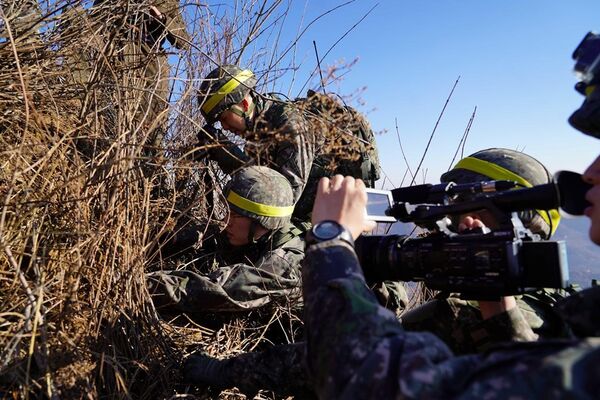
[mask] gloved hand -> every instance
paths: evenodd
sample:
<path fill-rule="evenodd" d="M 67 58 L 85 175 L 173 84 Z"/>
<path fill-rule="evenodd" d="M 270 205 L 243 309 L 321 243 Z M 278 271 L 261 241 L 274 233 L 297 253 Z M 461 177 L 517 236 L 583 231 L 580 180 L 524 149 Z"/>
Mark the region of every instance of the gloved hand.
<path fill-rule="evenodd" d="M 210 149 L 204 148 L 208 144 L 215 144 L 224 136 L 221 130 L 216 128 L 212 125 L 206 123 L 197 133 L 198 145 L 199 149 L 194 152 L 193 156 L 194 160 L 199 161 L 210 155 Z"/>
<path fill-rule="evenodd" d="M 226 365 L 227 360 L 221 360 L 202 354 L 195 354 L 188 357 L 185 361 L 182 369 L 185 384 L 186 383 L 197 385 L 205 385 L 218 388 L 227 388 L 233 386 L 228 377 Z"/>
<path fill-rule="evenodd" d="M 198 131 L 197 135 L 198 141 L 200 146 L 204 146 L 208 143 L 213 142 L 213 143 L 219 140 L 223 135 L 222 130 L 217 128 L 210 124 L 206 124 Z"/>

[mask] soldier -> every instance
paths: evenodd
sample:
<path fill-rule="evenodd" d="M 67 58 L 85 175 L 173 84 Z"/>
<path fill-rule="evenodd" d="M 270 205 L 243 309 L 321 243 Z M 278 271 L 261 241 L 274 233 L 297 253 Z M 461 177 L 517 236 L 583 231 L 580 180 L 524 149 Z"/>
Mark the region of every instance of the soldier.
<path fill-rule="evenodd" d="M 569 337 L 569 328 L 552 307 L 559 300 L 569 294 L 563 290 L 541 289 L 516 297 L 511 296 L 502 298 L 500 302 L 461 300 L 457 295 L 439 294 L 436 299 L 408 312 L 402 316 L 402 324 L 405 329 L 412 331 L 426 331 L 436 334 L 457 354 L 480 352 L 497 342 L 535 340 L 539 337 L 544 338 Z M 509 180 L 518 182 L 521 187 L 529 187 L 550 182 L 552 178 L 549 172 L 539 161 L 528 155 L 514 150 L 498 148 L 492 148 L 477 152 L 459 161 L 453 169 L 442 175 L 441 182 L 467 183 L 494 180 Z M 556 230 L 560 221 L 560 215 L 557 210 L 528 210 L 519 212 L 518 216 L 524 226 L 547 241 Z M 463 220 L 472 225 L 485 225 L 493 228 L 498 222 L 495 217 L 488 212 L 478 212 L 462 216 Z"/>
<path fill-rule="evenodd" d="M 174 0 L 158 0 L 125 2 L 114 0 L 96 0 L 89 13 L 80 5 L 67 14 L 61 28 L 66 35 L 94 24 L 98 25 L 95 31 L 100 32 L 101 40 L 94 45 L 92 41 L 77 45 L 72 54 L 66 61 L 71 69 L 75 83 L 84 87 L 90 97 L 90 88 L 101 87 L 98 96 L 106 96 L 107 107 L 105 129 L 109 134 L 109 139 L 116 135 L 115 128 L 118 122 L 115 109 L 120 110 L 129 130 L 137 136 L 130 140 L 145 145 L 145 155 L 155 155 L 159 153 L 167 125 L 169 98 L 169 76 L 170 68 L 165 47 L 167 41 L 175 49 L 188 49 L 190 41 L 178 2 Z M 81 144 L 86 155 L 92 156 L 94 143 L 87 144 Z M 98 54 L 98 49 L 102 49 L 103 54 Z"/>
<path fill-rule="evenodd" d="M 172 306 L 183 312 L 195 313 L 245 311 L 263 307 L 276 300 L 293 302 L 298 299 L 300 283 L 299 264 L 304 254 L 304 243 L 297 228 L 290 223 L 293 207 L 293 195 L 288 181 L 280 174 L 266 167 L 252 166 L 243 169 L 234 174 L 224 191 L 230 210 L 230 216 L 226 229 L 216 240 L 217 266 L 212 272 L 203 269 L 200 274 L 191 270 L 154 272 L 149 274 L 149 282 L 156 304 Z"/>
<path fill-rule="evenodd" d="M 563 321 L 552 308 L 557 299 L 565 296 L 558 291 L 546 289 L 515 298 L 511 296 L 503 298 L 500 302 L 484 301 L 480 302 L 463 300 L 458 297 L 442 293 L 436 299 L 401 316 L 403 327 L 410 331 L 428 331 L 437 335 L 456 353 L 469 353 L 482 351 L 494 344 L 504 341 L 527 341 L 536 340 L 537 336 L 532 329 L 546 337 L 560 337 L 566 335 L 568 329 Z M 217 360 L 201 355 L 190 358 L 184 370 L 189 382 L 215 385 L 223 388 L 236 386 L 245 392 L 252 393 L 260 389 L 276 390 L 279 395 L 296 395 L 307 385 L 308 379 L 300 366 L 294 364 L 304 359 L 306 349 L 298 343 L 291 345 L 284 345 L 259 353 L 250 353 L 223 360 Z M 477 152 L 458 162 L 455 168 L 441 176 L 441 182 L 467 183 L 494 180 L 514 180 L 525 186 L 546 184 L 552 179 L 549 173 L 539 161 L 523 153 L 507 149 L 493 148 Z M 556 210 L 530 210 L 517 213 L 524 226 L 548 240 L 559 224 L 560 216 Z M 462 216 L 461 221 L 472 226 L 482 222 L 491 227 L 498 222 L 490 212 L 480 212 Z M 281 364 L 281 368 L 273 367 Z"/>
<path fill-rule="evenodd" d="M 305 303 L 305 324 L 307 335 L 307 363 L 318 398 L 355 399 L 390 398 L 596 398 L 600 390 L 600 337 L 577 341 L 545 341 L 533 343 L 516 343 L 500 346 L 484 354 L 455 357 L 443 342 L 430 333 L 405 332 L 393 314 L 381 307 L 367 287 L 353 247 L 353 241 L 366 227 L 363 211 L 367 197 L 362 182 L 349 177 L 336 176 L 331 180 L 323 178 L 320 183 L 312 216 L 316 231 L 327 225 L 327 235 L 320 235 L 320 240 L 307 241 L 308 249 L 303 268 L 303 296 Z M 600 179 L 592 178 L 592 172 L 586 172 L 587 179 L 595 181 L 600 188 Z M 593 203 L 597 196 L 591 190 L 587 196 Z M 596 217 L 591 210 L 588 214 Z"/>
<path fill-rule="evenodd" d="M 331 155 L 332 139 L 340 135 L 340 131 L 359 132 L 368 139 L 350 141 L 343 151 L 349 153 L 353 148 L 362 161 L 351 165 L 345 174 L 360 177 L 373 183 L 378 178 L 379 170 L 374 143 L 368 143 L 369 150 L 358 145 L 372 140 L 372 131 L 365 118 L 350 107 L 337 108 L 333 99 L 310 92 L 306 102 L 283 101 L 273 95 L 265 96 L 254 91 L 257 81 L 252 71 L 231 65 L 225 65 L 215 69 L 208 74 L 200 89 L 200 99 L 201 111 L 207 123 L 201 139 L 203 143 L 218 140 L 222 146 L 210 151 L 210 155 L 226 173 L 231 173 L 241 166 L 250 163 L 268 165 L 284 175 L 291 182 L 295 202 L 294 221 L 299 222 L 308 222 L 319 177 L 332 175 L 332 168 L 339 168 L 345 158 L 340 154 Z M 244 153 L 210 126 L 220 121 L 222 128 L 246 139 Z M 343 118 L 337 118 L 338 123 L 330 124 L 320 112 L 326 109 L 325 114 L 343 114 Z"/>
<path fill-rule="evenodd" d="M 264 164 L 278 171 L 290 181 L 294 194 L 295 207 L 292 221 L 303 230 L 309 229 L 310 214 L 318 181 L 322 176 L 332 176 L 335 171 L 364 179 L 372 187 L 379 176 L 379 163 L 372 130 L 367 120 L 355 110 L 349 107 L 339 107 L 330 97 L 309 91 L 307 100 L 300 102 L 281 101 L 277 97 L 260 95 L 254 89 L 257 82 L 253 72 L 231 65 L 225 65 L 215 69 L 208 74 L 200 88 L 200 99 L 201 111 L 207 123 L 200 135 L 203 143 L 218 140 L 219 146 L 211 149 L 208 154 L 216 161 L 225 173 L 230 173 L 244 165 L 253 163 Z M 391 309 L 401 313 L 409 299 L 404 286 L 397 282 L 386 282 L 374 288 L 383 302 Z M 211 125 L 218 121 L 224 129 L 243 137 L 247 140 L 243 152 Z M 349 145 L 343 148 L 346 156 L 336 153 L 335 147 L 346 141 Z M 348 153 L 357 159 L 347 160 Z M 349 131 L 354 135 L 351 141 L 348 135 Z"/>

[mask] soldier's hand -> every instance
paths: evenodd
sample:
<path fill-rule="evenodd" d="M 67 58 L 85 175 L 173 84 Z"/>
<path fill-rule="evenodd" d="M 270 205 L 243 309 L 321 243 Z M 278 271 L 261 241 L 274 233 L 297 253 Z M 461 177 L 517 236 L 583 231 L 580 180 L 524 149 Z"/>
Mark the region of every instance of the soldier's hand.
<path fill-rule="evenodd" d="M 203 146 L 211 142 L 215 142 L 220 139 L 223 135 L 221 130 L 209 124 L 206 124 L 198 131 L 197 136 L 199 145 Z"/>
<path fill-rule="evenodd" d="M 332 220 L 339 223 L 350 231 L 355 240 L 363 231 L 369 231 L 375 228 L 376 222 L 366 220 L 366 212 L 367 196 L 365 184 L 362 180 L 347 176 L 337 175 L 332 178 L 322 178 L 319 182 L 315 201 L 312 214 L 312 223 L 314 224 L 326 220 Z"/>

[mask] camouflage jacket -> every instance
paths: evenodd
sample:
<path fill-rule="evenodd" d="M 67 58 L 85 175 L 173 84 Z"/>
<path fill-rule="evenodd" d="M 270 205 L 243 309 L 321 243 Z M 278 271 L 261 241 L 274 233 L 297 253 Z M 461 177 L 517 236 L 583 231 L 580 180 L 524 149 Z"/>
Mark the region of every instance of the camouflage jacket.
<path fill-rule="evenodd" d="M 303 268 L 303 291 L 308 348 L 307 363 L 319 398 L 335 399 L 448 398 L 481 399 L 530 398 L 596 398 L 600 390 L 600 338 L 591 338 L 581 341 L 563 340 L 508 344 L 481 355 L 455 356 L 443 342 L 430 333 L 405 332 L 392 313 L 378 305 L 372 293 L 367 287 L 354 251 L 350 246 L 340 241 L 331 241 L 312 246 L 308 249 Z"/>
<path fill-rule="evenodd" d="M 156 305 L 174 307 L 181 311 L 191 313 L 226 312 L 250 310 L 265 306 L 273 301 L 289 301 L 293 303 L 299 300 L 300 282 L 299 264 L 304 255 L 304 240 L 289 227 L 278 231 L 254 245 L 236 249 L 226 246 L 219 246 L 217 257 L 217 267 L 210 272 L 202 273 L 189 270 L 152 272 L 148 275 L 149 283 Z M 280 234 L 284 235 L 281 241 Z"/>
<path fill-rule="evenodd" d="M 308 221 L 314 200 L 319 177 L 312 177 L 311 172 L 313 163 L 319 152 L 319 144 L 323 136 L 315 133 L 312 126 L 302 112 L 290 102 L 280 101 L 276 98 L 270 99 L 259 96 L 255 96 L 256 116 L 253 130 L 245 134 L 246 143 L 243 152 L 223 136 L 220 142 L 223 147 L 210 151 L 211 157 L 216 161 L 224 172 L 229 174 L 247 164 L 265 165 L 276 170 L 288 179 L 292 187 L 295 202 L 294 217 L 301 221 Z"/>

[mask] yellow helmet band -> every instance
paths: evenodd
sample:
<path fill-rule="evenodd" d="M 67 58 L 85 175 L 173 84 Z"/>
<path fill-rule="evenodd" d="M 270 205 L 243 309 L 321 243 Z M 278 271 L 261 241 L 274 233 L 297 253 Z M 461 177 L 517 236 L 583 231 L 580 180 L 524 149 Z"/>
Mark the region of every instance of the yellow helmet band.
<path fill-rule="evenodd" d="M 201 108 L 206 114 L 207 114 L 217 106 L 222 99 L 230 93 L 242 83 L 254 76 L 253 72 L 249 70 L 243 70 L 234 76 L 222 86 L 209 98 L 205 101 Z"/>
<path fill-rule="evenodd" d="M 226 200 L 231 204 L 236 206 L 243 210 L 247 211 L 260 216 L 271 217 L 284 217 L 292 215 L 294 208 L 294 206 L 283 207 L 267 205 L 255 202 L 245 198 L 230 190 Z"/>
<path fill-rule="evenodd" d="M 496 164 L 473 157 L 466 157 L 458 162 L 453 169 L 465 169 L 488 177 L 493 180 L 508 180 L 516 182 L 524 187 L 532 187 L 533 185 L 525 179 L 511 171 Z M 549 210 L 535 210 L 541 217 L 551 228 L 551 234 L 554 234 L 560 222 L 560 214 L 557 209 L 553 209 Z"/>

